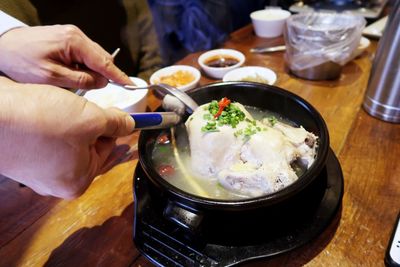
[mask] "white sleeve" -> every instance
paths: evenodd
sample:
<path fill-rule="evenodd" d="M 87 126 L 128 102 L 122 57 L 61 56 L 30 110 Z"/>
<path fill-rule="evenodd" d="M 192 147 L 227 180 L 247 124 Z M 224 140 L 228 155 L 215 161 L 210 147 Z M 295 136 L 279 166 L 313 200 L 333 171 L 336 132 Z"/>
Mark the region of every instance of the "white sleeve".
<path fill-rule="evenodd" d="M 14 28 L 20 27 L 27 26 L 27 25 L 11 16 L 0 10 L 0 36 L 4 33 Z"/>

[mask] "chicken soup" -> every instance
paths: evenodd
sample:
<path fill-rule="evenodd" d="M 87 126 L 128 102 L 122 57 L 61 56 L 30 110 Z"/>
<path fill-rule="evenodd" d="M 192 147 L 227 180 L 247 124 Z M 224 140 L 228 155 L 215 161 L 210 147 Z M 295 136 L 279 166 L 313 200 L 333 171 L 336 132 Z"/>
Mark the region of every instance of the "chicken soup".
<path fill-rule="evenodd" d="M 213 101 L 201 106 L 189 117 L 184 126 L 162 132 L 158 138 L 153 153 L 153 162 L 159 174 L 172 185 L 186 192 L 203 197 L 215 199 L 230 200 L 256 197 L 273 193 L 286 187 L 294 182 L 311 166 L 315 159 L 317 147 L 317 136 L 278 114 L 232 102 L 228 98 L 224 98 L 219 101 Z"/>

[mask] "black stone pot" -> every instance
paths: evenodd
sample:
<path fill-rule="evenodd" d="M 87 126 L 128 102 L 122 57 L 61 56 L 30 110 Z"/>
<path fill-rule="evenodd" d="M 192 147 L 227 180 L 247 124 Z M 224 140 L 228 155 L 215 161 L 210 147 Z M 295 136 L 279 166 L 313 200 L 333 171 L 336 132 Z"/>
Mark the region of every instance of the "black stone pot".
<path fill-rule="evenodd" d="M 317 207 L 325 190 L 326 184 L 326 177 L 320 173 L 324 169 L 329 149 L 329 134 L 325 123 L 318 111 L 302 98 L 281 88 L 258 83 L 246 82 L 225 82 L 210 84 L 187 92 L 199 105 L 226 97 L 242 104 L 269 110 L 280 114 L 315 134 L 319 137 L 317 155 L 314 163 L 298 180 L 289 186 L 275 193 L 259 197 L 240 200 L 222 200 L 203 198 L 183 191 L 173 186 L 161 177 L 153 167 L 151 156 L 156 140 L 161 130 L 142 131 L 139 140 L 139 157 L 140 165 L 149 180 L 149 196 L 155 203 L 156 213 L 164 216 L 166 224 L 180 228 L 181 236 L 193 242 L 211 242 L 222 244 L 242 244 L 258 242 L 282 233 L 274 229 L 285 229 L 285 225 L 296 223 L 299 219 L 315 211 L 313 207 Z"/>

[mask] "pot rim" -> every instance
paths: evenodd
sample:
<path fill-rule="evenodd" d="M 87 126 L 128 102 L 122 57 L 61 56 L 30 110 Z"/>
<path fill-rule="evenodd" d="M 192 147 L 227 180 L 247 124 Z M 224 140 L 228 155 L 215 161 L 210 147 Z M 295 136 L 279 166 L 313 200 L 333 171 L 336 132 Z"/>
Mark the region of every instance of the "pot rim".
<path fill-rule="evenodd" d="M 188 94 L 194 93 L 200 90 L 223 86 L 242 86 L 268 90 L 283 96 L 290 98 L 305 109 L 312 117 L 320 132 L 318 136 L 320 141 L 317 153 L 316 159 L 310 168 L 294 182 L 286 187 L 273 193 L 256 197 L 242 199 L 232 200 L 212 199 L 199 196 L 186 192 L 178 188 L 171 184 L 159 175 L 154 169 L 149 166 L 151 162 L 147 159 L 145 151 L 149 137 L 161 131 L 159 130 L 141 131 L 138 142 L 139 162 L 150 181 L 170 196 L 176 198 L 177 202 L 184 202 L 190 206 L 199 206 L 206 207 L 210 209 L 216 209 L 220 208 L 237 210 L 250 209 L 269 206 L 282 202 L 295 195 L 301 191 L 314 181 L 316 177 L 320 174 L 325 165 L 329 149 L 329 133 L 325 122 L 320 114 L 311 104 L 301 97 L 280 87 L 264 84 L 252 82 L 217 82 L 209 84 L 187 91 Z"/>

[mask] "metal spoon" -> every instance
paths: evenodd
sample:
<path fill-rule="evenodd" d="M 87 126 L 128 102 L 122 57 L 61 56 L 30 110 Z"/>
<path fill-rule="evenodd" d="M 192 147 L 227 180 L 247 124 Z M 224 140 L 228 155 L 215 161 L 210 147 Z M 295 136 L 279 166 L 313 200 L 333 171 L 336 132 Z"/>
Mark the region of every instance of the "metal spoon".
<path fill-rule="evenodd" d="M 252 48 L 251 47 L 250 52 L 255 53 L 263 53 L 270 52 L 285 51 L 286 47 L 285 45 L 279 45 L 281 46 L 267 47 L 258 47 Z"/>
<path fill-rule="evenodd" d="M 119 85 L 126 89 L 131 90 L 151 89 L 155 91 L 156 96 L 162 99 L 168 94 L 173 96 L 179 100 L 180 102 L 184 104 L 186 112 L 191 115 L 194 111 L 194 110 L 198 108 L 198 104 L 188 95 L 182 91 L 174 87 L 170 86 L 166 84 L 154 84 L 143 87 L 141 87 L 130 85 Z"/>

